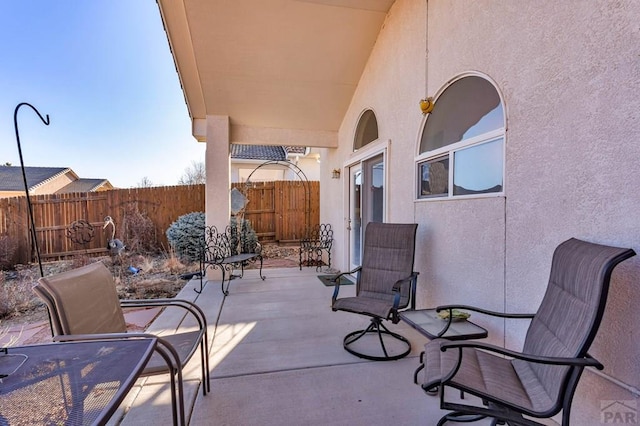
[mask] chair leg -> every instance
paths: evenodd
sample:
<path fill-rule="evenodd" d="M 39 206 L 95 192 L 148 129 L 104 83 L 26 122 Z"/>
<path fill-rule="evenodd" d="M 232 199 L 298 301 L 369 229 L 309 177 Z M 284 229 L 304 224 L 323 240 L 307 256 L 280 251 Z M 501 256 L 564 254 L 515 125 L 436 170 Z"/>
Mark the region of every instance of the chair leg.
<path fill-rule="evenodd" d="M 523 417 L 522 413 L 516 412 L 505 407 L 488 402 L 482 402 L 488 407 L 484 408 L 473 406 L 467 406 L 456 403 L 446 402 L 441 394 L 441 408 L 447 410 L 452 410 L 442 417 L 438 423 L 438 426 L 442 426 L 449 421 L 461 423 L 470 423 L 485 419 L 491 419 L 491 426 L 501 425 L 516 426 L 543 426 L 543 424 L 531 419 Z"/>
<path fill-rule="evenodd" d="M 424 363 L 424 361 L 425 351 L 422 351 L 419 358 L 419 364 L 418 368 L 414 371 L 414 384 L 418 385 L 418 376 L 421 371 L 425 368 Z"/>
<path fill-rule="evenodd" d="M 470 415 L 465 413 L 457 412 L 453 412 L 445 415 L 438 421 L 437 426 L 442 426 L 449 421 L 460 423 L 469 423 L 478 421 L 486 418 L 486 416 L 480 415 Z"/>
<path fill-rule="evenodd" d="M 221 289 L 223 294 L 226 296 L 228 296 L 228 286 L 229 288 L 232 272 L 230 272 L 229 282 L 227 288 L 227 290 L 226 291 L 224 287 L 225 277 L 225 269 L 224 265 L 221 266 L 222 276 Z"/>
<path fill-rule="evenodd" d="M 262 272 L 263 266 L 263 257 L 261 256 L 259 256 L 260 264 L 259 274 L 260 278 L 264 281 L 266 279 L 266 275 L 265 277 Z"/>
<path fill-rule="evenodd" d="M 343 341 L 343 347 L 350 353 L 361 358 L 378 361 L 387 361 L 400 359 L 408 355 L 411 350 L 410 342 L 403 336 L 389 330 L 382 323 L 382 319 L 375 317 L 373 317 L 370 324 L 366 329 L 355 331 L 346 335 Z M 380 342 L 384 356 L 379 356 L 367 354 L 357 351 L 349 346 L 351 345 L 361 338 L 370 333 L 376 333 Z M 394 355 L 389 355 L 384 340 L 384 336 L 388 336 L 398 341 L 402 342 L 405 348 L 401 353 Z"/>
<path fill-rule="evenodd" d="M 199 294 L 201 294 L 203 290 L 203 279 L 206 278 L 206 271 L 207 267 L 205 266 L 201 266 L 200 273 L 199 272 L 200 278 L 200 288 L 199 290 L 195 288 L 194 289 L 195 292 Z"/>

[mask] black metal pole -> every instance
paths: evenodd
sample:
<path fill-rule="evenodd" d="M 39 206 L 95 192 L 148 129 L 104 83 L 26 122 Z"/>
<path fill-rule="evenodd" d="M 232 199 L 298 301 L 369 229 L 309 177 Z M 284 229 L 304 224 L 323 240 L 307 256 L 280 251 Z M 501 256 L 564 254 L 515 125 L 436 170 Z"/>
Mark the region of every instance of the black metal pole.
<path fill-rule="evenodd" d="M 43 277 L 43 270 L 41 261 L 35 226 L 35 223 L 32 206 L 29 194 L 23 158 L 18 129 L 17 114 L 20 107 L 26 105 L 34 110 L 46 126 L 50 124 L 48 113 L 45 119 L 35 107 L 28 103 L 23 102 L 17 105 L 14 111 L 14 125 L 22 173 L 30 220 L 31 228 L 31 236 L 35 249 L 38 262 L 40 275 Z"/>

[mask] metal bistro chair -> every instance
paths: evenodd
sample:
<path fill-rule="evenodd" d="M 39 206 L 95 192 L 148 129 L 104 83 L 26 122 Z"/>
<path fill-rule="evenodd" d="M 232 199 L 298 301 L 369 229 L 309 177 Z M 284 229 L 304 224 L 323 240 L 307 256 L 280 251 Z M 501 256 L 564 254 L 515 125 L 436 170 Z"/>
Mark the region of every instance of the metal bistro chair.
<path fill-rule="evenodd" d="M 572 397 L 584 368 L 590 366 L 602 370 L 604 365 L 589 355 L 588 351 L 597 333 L 605 307 L 611 275 L 617 264 L 635 255 L 634 250 L 594 244 L 576 239 L 569 239 L 558 246 L 554 252 L 548 287 L 536 314 L 509 314 L 492 312 L 469 306 L 440 306 L 437 310 L 464 309 L 505 318 L 526 318 L 531 320 L 521 353 L 477 341 L 452 342 L 442 339 L 435 339 L 425 345 L 424 362 L 425 377 L 422 387 L 425 391 L 439 390 L 441 409 L 454 410 L 440 419 L 438 426 L 449 421 L 470 421 L 488 417 L 494 419 L 493 424 L 523 425 L 528 426 L 541 424 L 529 418 L 548 418 L 562 411 L 562 425 L 569 426 Z M 484 404 L 446 401 L 445 392 L 450 388 L 477 396 Z"/>
<path fill-rule="evenodd" d="M 331 269 L 331 253 L 333 241 L 333 231 L 330 224 L 319 224 L 319 225 L 311 227 L 306 230 L 305 235 L 300 241 L 299 254 L 299 267 L 301 271 L 303 265 L 310 266 L 316 266 L 316 272 L 323 266 L 323 252 L 327 253 L 328 268 Z"/>
<path fill-rule="evenodd" d="M 56 341 L 149 337 L 157 338 L 159 346 L 145 368 L 142 375 L 146 376 L 169 373 L 172 387 L 172 406 L 174 413 L 174 423 L 177 423 L 178 410 L 182 425 L 185 418 L 184 395 L 182 380 L 182 370 L 199 347 L 201 356 L 202 388 L 204 396 L 210 389 L 207 325 L 205 315 L 198 306 L 186 300 L 176 299 L 119 300 L 113 278 L 109 271 L 101 261 L 55 275 L 40 278 L 32 290 L 45 302 L 49 310 L 52 326 Z M 171 307 L 182 308 L 195 319 L 196 325 L 192 330 L 175 332 L 160 336 L 141 333 L 127 333 L 126 324 L 122 308 L 143 307 Z"/>
<path fill-rule="evenodd" d="M 343 346 L 349 352 L 361 358 L 384 361 L 400 359 L 408 354 L 411 349 L 410 342 L 403 336 L 391 331 L 383 325 L 383 320 L 389 320 L 396 325 L 399 321 L 398 311 L 409 307 L 414 308 L 417 273 L 413 271 L 417 224 L 399 224 L 370 222 L 366 227 L 363 251 L 362 265 L 352 271 L 338 275 L 332 280 L 336 283 L 332 300 L 332 311 L 345 311 L 372 317 L 371 323 L 366 329 L 353 332 L 344 337 Z M 356 297 L 338 298 L 340 276 L 357 272 Z M 377 334 L 382 350 L 380 355 L 365 353 L 353 345 L 360 339 L 371 334 Z M 402 349 L 396 353 L 390 353 L 391 344 L 399 344 Z"/>

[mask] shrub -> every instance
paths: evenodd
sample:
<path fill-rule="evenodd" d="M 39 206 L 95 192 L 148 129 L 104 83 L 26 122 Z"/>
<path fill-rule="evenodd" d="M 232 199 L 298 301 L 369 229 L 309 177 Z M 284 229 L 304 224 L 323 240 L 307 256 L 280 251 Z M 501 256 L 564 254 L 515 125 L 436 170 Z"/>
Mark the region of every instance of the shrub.
<path fill-rule="evenodd" d="M 138 253 L 152 253 L 158 251 L 158 247 L 155 230 L 155 226 L 152 220 L 148 217 L 146 213 L 141 213 L 138 208 L 137 203 L 133 203 L 125 210 L 123 218 L 123 237 L 128 250 Z"/>
<path fill-rule="evenodd" d="M 231 234 L 230 242 L 232 251 L 232 255 L 238 254 L 238 248 L 240 245 L 240 253 L 247 253 L 260 252 L 260 245 L 258 241 L 258 237 L 250 222 L 244 219 L 237 219 L 235 216 L 231 218 L 230 225 Z M 240 221 L 240 231 L 238 231 L 238 221 Z M 238 240 L 238 235 L 240 238 L 240 243 Z"/>
<path fill-rule="evenodd" d="M 203 212 L 193 212 L 181 216 L 174 222 L 169 227 L 166 232 L 167 238 L 169 243 L 177 255 L 181 258 L 194 262 L 199 260 L 200 250 L 204 243 L 205 215 Z"/>
<path fill-rule="evenodd" d="M 17 248 L 17 245 L 14 240 L 7 235 L 0 235 L 0 270 L 4 270 L 13 268 L 14 264 L 14 255 Z"/>

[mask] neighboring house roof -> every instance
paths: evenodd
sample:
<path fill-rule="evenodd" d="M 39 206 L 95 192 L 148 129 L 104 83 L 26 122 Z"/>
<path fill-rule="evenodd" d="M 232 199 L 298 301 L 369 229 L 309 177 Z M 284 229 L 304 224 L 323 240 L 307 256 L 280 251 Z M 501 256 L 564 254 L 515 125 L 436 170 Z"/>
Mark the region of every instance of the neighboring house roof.
<path fill-rule="evenodd" d="M 81 178 L 77 180 L 72 182 L 60 189 L 55 192 L 57 194 L 63 193 L 82 192 L 94 192 L 100 190 L 113 189 L 113 187 L 109 181 L 105 179 L 87 179 Z"/>
<path fill-rule="evenodd" d="M 69 168 L 51 167 L 25 167 L 25 174 L 29 191 L 31 191 L 48 181 L 60 175 L 70 172 L 74 174 Z M 21 169 L 20 167 L 6 166 L 0 166 L 0 191 L 24 191 L 24 181 Z"/>
<path fill-rule="evenodd" d="M 231 144 L 231 158 L 235 159 L 275 161 L 287 161 L 287 150 L 282 146 L 251 145 Z"/>
<path fill-rule="evenodd" d="M 97 179 L 79 178 L 77 174 L 69 168 L 61 167 L 33 167 L 29 166 L 24 168 L 29 193 L 38 193 L 38 187 L 44 193 L 94 192 L 100 190 L 113 189 L 113 185 L 106 179 Z M 0 192 L 6 194 L 20 193 L 24 194 L 24 181 L 21 167 L 13 166 L 0 166 Z"/>

